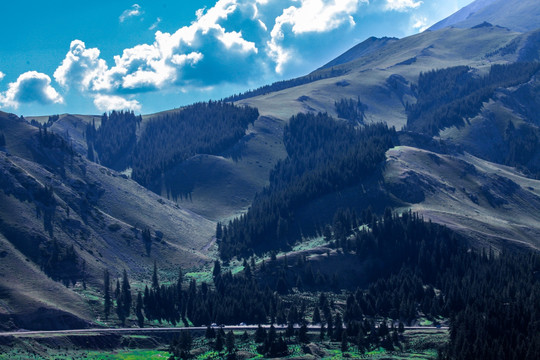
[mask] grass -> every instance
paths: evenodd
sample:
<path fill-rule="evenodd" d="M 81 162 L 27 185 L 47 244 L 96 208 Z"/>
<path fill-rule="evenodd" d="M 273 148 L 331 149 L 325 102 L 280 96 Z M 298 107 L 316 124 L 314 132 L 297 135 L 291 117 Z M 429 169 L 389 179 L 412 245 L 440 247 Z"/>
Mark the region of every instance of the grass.
<path fill-rule="evenodd" d="M 404 332 L 404 338 L 400 341 L 401 348 L 390 351 L 381 347 L 372 349 L 365 353 L 361 353 L 354 344 L 350 344 L 346 352 L 341 352 L 341 342 L 327 341 L 320 342 L 317 333 L 310 336 L 314 343 L 304 345 L 293 342 L 288 344 L 289 354 L 284 358 L 291 359 L 305 358 L 309 353 L 306 348 L 314 349 L 324 359 L 340 359 L 344 358 L 357 359 L 392 359 L 396 360 L 413 359 L 437 359 L 437 349 L 446 344 L 448 340 L 448 332 L 443 330 L 437 331 L 412 330 Z M 57 336 L 54 341 L 30 339 L 20 340 L 7 350 L 0 346 L 0 360 L 38 360 L 51 359 L 66 360 L 71 359 L 111 360 L 168 359 L 170 355 L 167 351 L 162 351 L 168 347 L 168 340 L 142 335 L 126 335 L 124 339 L 145 339 L 152 338 L 160 343 L 156 349 L 121 349 L 101 351 L 93 349 L 70 348 L 69 342 L 65 342 Z M 214 350 L 203 336 L 194 336 L 193 341 L 192 359 L 207 360 L 222 359 L 226 354 L 225 350 L 220 353 Z M 244 331 L 235 331 L 235 341 L 237 350 L 244 359 L 259 359 L 265 357 L 257 352 L 258 345 L 253 341 L 254 331 L 248 331 L 249 339 L 245 341 L 240 340 Z M 44 344 L 55 344 L 49 347 Z M 62 343 L 61 347 L 57 346 Z"/>
<path fill-rule="evenodd" d="M 0 359 L 5 360 L 43 360 L 47 359 L 64 360 L 80 359 L 99 360 L 159 360 L 168 359 L 170 355 L 167 351 L 147 350 L 119 350 L 108 353 L 109 352 L 93 351 L 74 351 L 58 352 L 50 351 L 43 355 L 33 354 L 25 354 L 17 352 L 12 352 L 0 355 Z"/>

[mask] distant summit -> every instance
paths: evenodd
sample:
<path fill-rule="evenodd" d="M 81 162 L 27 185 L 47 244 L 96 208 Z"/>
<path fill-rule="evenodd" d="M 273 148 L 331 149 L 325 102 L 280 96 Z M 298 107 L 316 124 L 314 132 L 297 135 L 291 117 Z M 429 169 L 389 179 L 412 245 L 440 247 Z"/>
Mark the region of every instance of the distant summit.
<path fill-rule="evenodd" d="M 538 20 L 540 16 L 540 4 L 538 0 L 477 0 L 447 18 L 430 27 L 429 30 L 438 30 L 446 27 L 469 28 L 476 26 L 485 22 L 495 25 L 501 26 L 517 32 L 526 32 L 534 30 L 540 27 Z"/>
<path fill-rule="evenodd" d="M 322 66 L 319 70 L 333 67 L 339 65 L 344 64 L 362 57 L 372 53 L 384 47 L 390 43 L 397 41 L 399 39 L 392 37 L 387 37 L 379 38 L 375 37 L 371 37 L 353 47 L 338 57 L 326 64 Z"/>

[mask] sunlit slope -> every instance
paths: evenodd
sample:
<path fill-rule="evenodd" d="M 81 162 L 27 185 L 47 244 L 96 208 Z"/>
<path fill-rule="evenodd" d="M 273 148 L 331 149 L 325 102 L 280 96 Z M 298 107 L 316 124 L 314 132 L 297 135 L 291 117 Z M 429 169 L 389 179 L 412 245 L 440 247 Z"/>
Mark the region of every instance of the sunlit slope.
<path fill-rule="evenodd" d="M 487 26 L 471 29 L 461 29 L 449 28 L 436 31 L 428 31 L 393 42 L 389 42 L 386 46 L 350 62 L 333 67 L 335 71 L 346 71 L 345 75 L 325 79 L 261 96 L 239 101 L 239 103 L 257 107 L 262 115 L 269 115 L 285 119 L 299 112 L 325 112 L 336 116 L 334 103 L 344 98 L 360 99 L 367 107 L 365 113 L 367 122 L 384 122 L 400 130 L 406 123 L 405 105 L 416 101 L 410 84 L 416 82 L 420 72 L 460 65 L 482 68 L 493 63 L 514 61 L 518 56 L 520 44 L 511 52 L 497 53 L 497 49 L 502 49 L 522 34 L 494 26 Z M 331 69 L 321 69 L 312 74 L 323 74 Z"/>
<path fill-rule="evenodd" d="M 432 26 L 429 30 L 437 30 L 448 26 L 463 28 L 469 28 L 485 21 L 517 31 L 525 32 L 537 29 L 540 27 L 538 20 L 540 17 L 540 7 L 537 0 L 477 0 L 445 19 Z"/>

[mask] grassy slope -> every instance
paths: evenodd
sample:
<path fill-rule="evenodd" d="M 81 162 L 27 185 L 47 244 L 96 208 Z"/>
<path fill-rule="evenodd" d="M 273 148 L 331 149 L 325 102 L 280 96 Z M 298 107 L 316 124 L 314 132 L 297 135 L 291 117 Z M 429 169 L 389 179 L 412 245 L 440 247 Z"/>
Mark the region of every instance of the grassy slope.
<path fill-rule="evenodd" d="M 347 74 L 337 78 L 326 79 L 257 97 L 240 101 L 239 103 L 257 107 L 262 115 L 269 115 L 285 119 L 299 112 L 320 111 L 335 115 L 334 102 L 344 98 L 355 98 L 360 95 L 361 101 L 367 105 L 366 116 L 368 122 L 385 122 L 399 129 L 406 124 L 405 103 L 416 101 L 411 95 L 409 82 L 415 82 L 420 72 L 436 68 L 442 68 L 459 65 L 469 65 L 477 67 L 485 66 L 492 62 L 510 60 L 501 58 L 492 58 L 487 61 L 485 54 L 505 45 L 520 34 L 499 28 L 481 28 L 477 29 L 446 29 L 418 34 L 393 42 L 379 50 L 353 61 L 334 67 L 339 70 L 348 70 Z M 394 74 L 401 75 L 406 82 L 401 86 L 396 87 L 387 81 Z M 343 87 L 336 83 L 345 81 L 350 85 Z M 416 60 L 408 65 L 402 63 L 412 59 Z M 303 101 L 298 100 L 303 96 L 309 97 Z M 315 74 L 329 70 L 323 69 L 315 72 Z"/>
<path fill-rule="evenodd" d="M 444 224 L 483 243 L 488 239 L 493 239 L 494 245 L 509 244 L 526 245 L 536 249 L 540 248 L 540 215 L 537 210 L 540 206 L 540 181 L 521 176 L 512 168 L 494 164 L 468 154 L 454 156 L 437 154 L 427 151 L 405 146 L 400 146 L 387 151 L 387 165 L 385 173 L 385 180 L 393 195 L 406 201 L 411 198 L 410 193 L 419 190 L 423 193 L 424 200 L 410 202 L 410 208 L 435 222 Z M 497 199 L 503 200 L 497 204 Z"/>
<path fill-rule="evenodd" d="M 197 155 L 179 165 L 166 175 L 172 177 L 181 186 L 185 184 L 194 184 L 188 197 L 181 197 L 177 199 L 179 205 L 214 220 L 225 220 L 246 210 L 250 204 L 256 192 L 261 190 L 268 182 L 268 174 L 278 160 L 286 156 L 282 138 L 284 122 L 275 118 L 265 117 L 259 117 L 246 133 L 243 139 L 230 149 L 219 156 L 205 155 Z M 166 196 L 165 188 L 161 195 Z"/>
<path fill-rule="evenodd" d="M 7 253 L 0 271 L 0 287 L 4 286 L 8 294 L 2 297 L 4 311 L 17 314 L 23 312 L 28 315 L 42 307 L 62 309 L 88 320 L 88 310 L 76 294 L 49 279 L 41 272 L 37 263 L 39 242 L 53 237 L 45 230 L 43 217 L 36 216 L 36 203 L 22 200 L 13 195 L 14 188 L 26 194 L 28 183 L 52 186 L 57 204 L 52 222 L 53 236 L 62 244 L 74 246 L 80 261 L 85 260 L 89 286 L 100 288 L 104 268 L 110 269 L 114 278 L 124 269 L 128 270 L 132 278 L 149 278 L 154 259 L 158 259 L 160 269 L 176 274 L 179 266 L 184 268 L 198 266 L 209 261 L 207 245 L 211 242 L 215 227 L 214 223 L 151 192 L 115 172 L 77 156 L 66 162 L 66 174 L 63 178 L 54 168 L 55 152 L 46 149 L 43 153 L 35 142 L 36 129 L 22 122 L 0 117 L 0 127 L 6 135 L 8 155 L 0 151 L 0 165 L 5 174 L 19 174 L 9 178 L 8 193 L 0 192 L 0 218 L 4 229 L 14 230 L 10 236 L 3 236 L 0 243 Z M 153 240 L 149 257 L 146 252 L 140 230 L 145 228 L 152 229 Z M 85 212 L 79 209 L 84 198 L 89 198 L 92 205 L 90 211 Z M 155 238 L 157 230 L 163 233 L 162 239 Z M 118 229 L 108 227 L 117 223 Z M 21 277 L 29 279 L 21 282 Z"/>
<path fill-rule="evenodd" d="M 22 324 L 28 324 L 40 308 L 48 308 L 66 312 L 87 320 L 91 320 L 90 312 L 86 304 L 82 302 L 80 297 L 60 283 L 52 280 L 42 273 L 39 267 L 33 263 L 7 240 L 4 236 L 0 234 L 0 252 L 1 256 L 0 267 L 0 316 L 5 315 L 9 317 L 15 315 L 23 315 Z M 20 320 L 15 321 L 21 324 Z"/>

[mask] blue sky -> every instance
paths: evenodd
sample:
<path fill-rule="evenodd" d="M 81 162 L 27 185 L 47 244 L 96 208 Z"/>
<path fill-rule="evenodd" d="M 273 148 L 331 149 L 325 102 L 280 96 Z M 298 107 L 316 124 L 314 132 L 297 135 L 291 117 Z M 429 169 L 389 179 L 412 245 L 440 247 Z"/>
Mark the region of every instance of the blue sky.
<path fill-rule="evenodd" d="M 151 113 L 209 99 L 217 99 L 276 81 L 307 74 L 370 36 L 389 36 L 402 37 L 419 32 L 468 4 L 473 0 L 226 0 L 190 0 L 74 1 L 41 1 L 1 2 L 2 24 L 0 31 L 0 110 L 26 115 L 38 115 L 62 113 L 97 114 L 115 109 L 132 109 L 138 113 Z"/>

